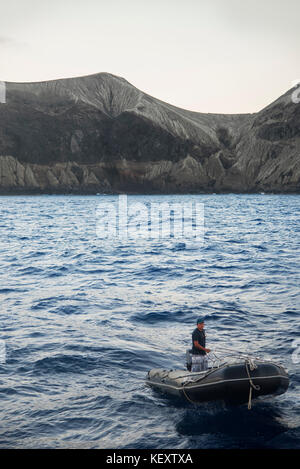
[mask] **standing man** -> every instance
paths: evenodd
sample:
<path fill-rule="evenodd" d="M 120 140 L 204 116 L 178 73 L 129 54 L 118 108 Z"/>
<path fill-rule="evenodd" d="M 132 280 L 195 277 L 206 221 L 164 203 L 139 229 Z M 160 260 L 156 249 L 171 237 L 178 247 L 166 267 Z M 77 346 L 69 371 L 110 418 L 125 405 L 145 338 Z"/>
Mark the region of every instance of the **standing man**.
<path fill-rule="evenodd" d="M 206 355 L 211 350 L 205 347 L 206 343 L 206 339 L 204 329 L 204 318 L 197 318 L 197 325 L 196 329 L 192 332 L 192 366 L 191 371 L 194 372 L 205 371 L 208 367 L 208 360 Z"/>

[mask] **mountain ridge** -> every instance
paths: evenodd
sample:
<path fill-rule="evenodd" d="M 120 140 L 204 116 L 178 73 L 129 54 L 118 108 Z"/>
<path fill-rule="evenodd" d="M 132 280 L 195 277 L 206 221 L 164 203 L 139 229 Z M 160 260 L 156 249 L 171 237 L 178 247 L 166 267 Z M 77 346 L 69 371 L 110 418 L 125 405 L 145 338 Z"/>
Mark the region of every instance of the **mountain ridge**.
<path fill-rule="evenodd" d="M 0 104 L 0 193 L 65 193 L 126 192 L 141 193 L 145 191 L 157 193 L 180 192 L 298 192 L 300 177 L 299 157 L 300 145 L 300 107 L 291 100 L 292 89 L 257 113 L 235 114 L 200 113 L 179 108 L 151 96 L 139 90 L 125 79 L 105 72 L 91 75 L 37 82 L 6 82 L 6 104 Z"/>

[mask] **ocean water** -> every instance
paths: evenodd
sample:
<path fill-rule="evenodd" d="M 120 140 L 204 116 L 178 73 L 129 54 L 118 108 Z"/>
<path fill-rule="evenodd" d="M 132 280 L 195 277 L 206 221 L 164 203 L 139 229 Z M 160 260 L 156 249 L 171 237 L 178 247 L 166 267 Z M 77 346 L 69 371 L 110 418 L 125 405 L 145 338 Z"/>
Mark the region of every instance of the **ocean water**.
<path fill-rule="evenodd" d="M 204 240 L 171 238 L 126 240 L 102 239 L 97 236 L 97 206 L 104 201 L 115 203 L 117 196 L 36 196 L 0 197 L 0 302 L 0 404 L 0 448 L 137 448 L 159 449 L 226 448 L 298 448 L 300 432 L 299 385 L 300 342 L 299 337 L 299 297 L 300 197 L 296 195 L 229 195 L 160 196 L 129 196 L 127 201 L 148 204 L 152 202 L 204 203 L 205 225 Z M 185 351 L 191 345 L 191 335 L 198 315 L 206 316 L 207 345 L 222 356 L 224 346 L 278 361 L 285 366 L 290 376 L 290 387 L 284 395 L 254 403 L 251 412 L 244 406 L 227 406 L 223 403 L 209 403 L 196 406 L 164 396 L 145 386 L 147 370 L 156 367 L 184 369 Z"/>

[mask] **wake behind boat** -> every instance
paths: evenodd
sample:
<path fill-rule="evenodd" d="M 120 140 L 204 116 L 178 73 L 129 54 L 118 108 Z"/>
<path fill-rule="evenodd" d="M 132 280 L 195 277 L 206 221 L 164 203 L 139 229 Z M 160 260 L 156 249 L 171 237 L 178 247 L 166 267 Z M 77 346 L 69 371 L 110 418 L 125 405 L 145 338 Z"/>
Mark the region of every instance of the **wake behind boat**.
<path fill-rule="evenodd" d="M 208 401 L 224 401 L 230 403 L 236 403 L 240 404 L 248 402 L 248 407 L 250 410 L 252 399 L 267 396 L 274 396 L 282 394 L 288 389 L 289 383 L 289 378 L 287 373 L 281 365 L 256 358 L 244 357 L 241 356 L 232 362 L 216 363 L 205 371 L 199 372 L 194 372 L 182 370 L 175 370 L 153 369 L 148 372 L 146 384 L 153 388 L 170 395 L 176 396 L 195 404 Z"/>

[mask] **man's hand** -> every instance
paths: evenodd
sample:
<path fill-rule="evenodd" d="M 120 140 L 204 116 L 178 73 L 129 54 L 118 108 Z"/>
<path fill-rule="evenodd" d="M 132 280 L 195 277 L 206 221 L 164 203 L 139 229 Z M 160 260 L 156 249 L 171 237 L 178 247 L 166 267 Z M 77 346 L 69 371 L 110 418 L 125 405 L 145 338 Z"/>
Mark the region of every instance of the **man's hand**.
<path fill-rule="evenodd" d="M 206 353 L 210 353 L 211 350 L 207 348 L 205 349 Z"/>

